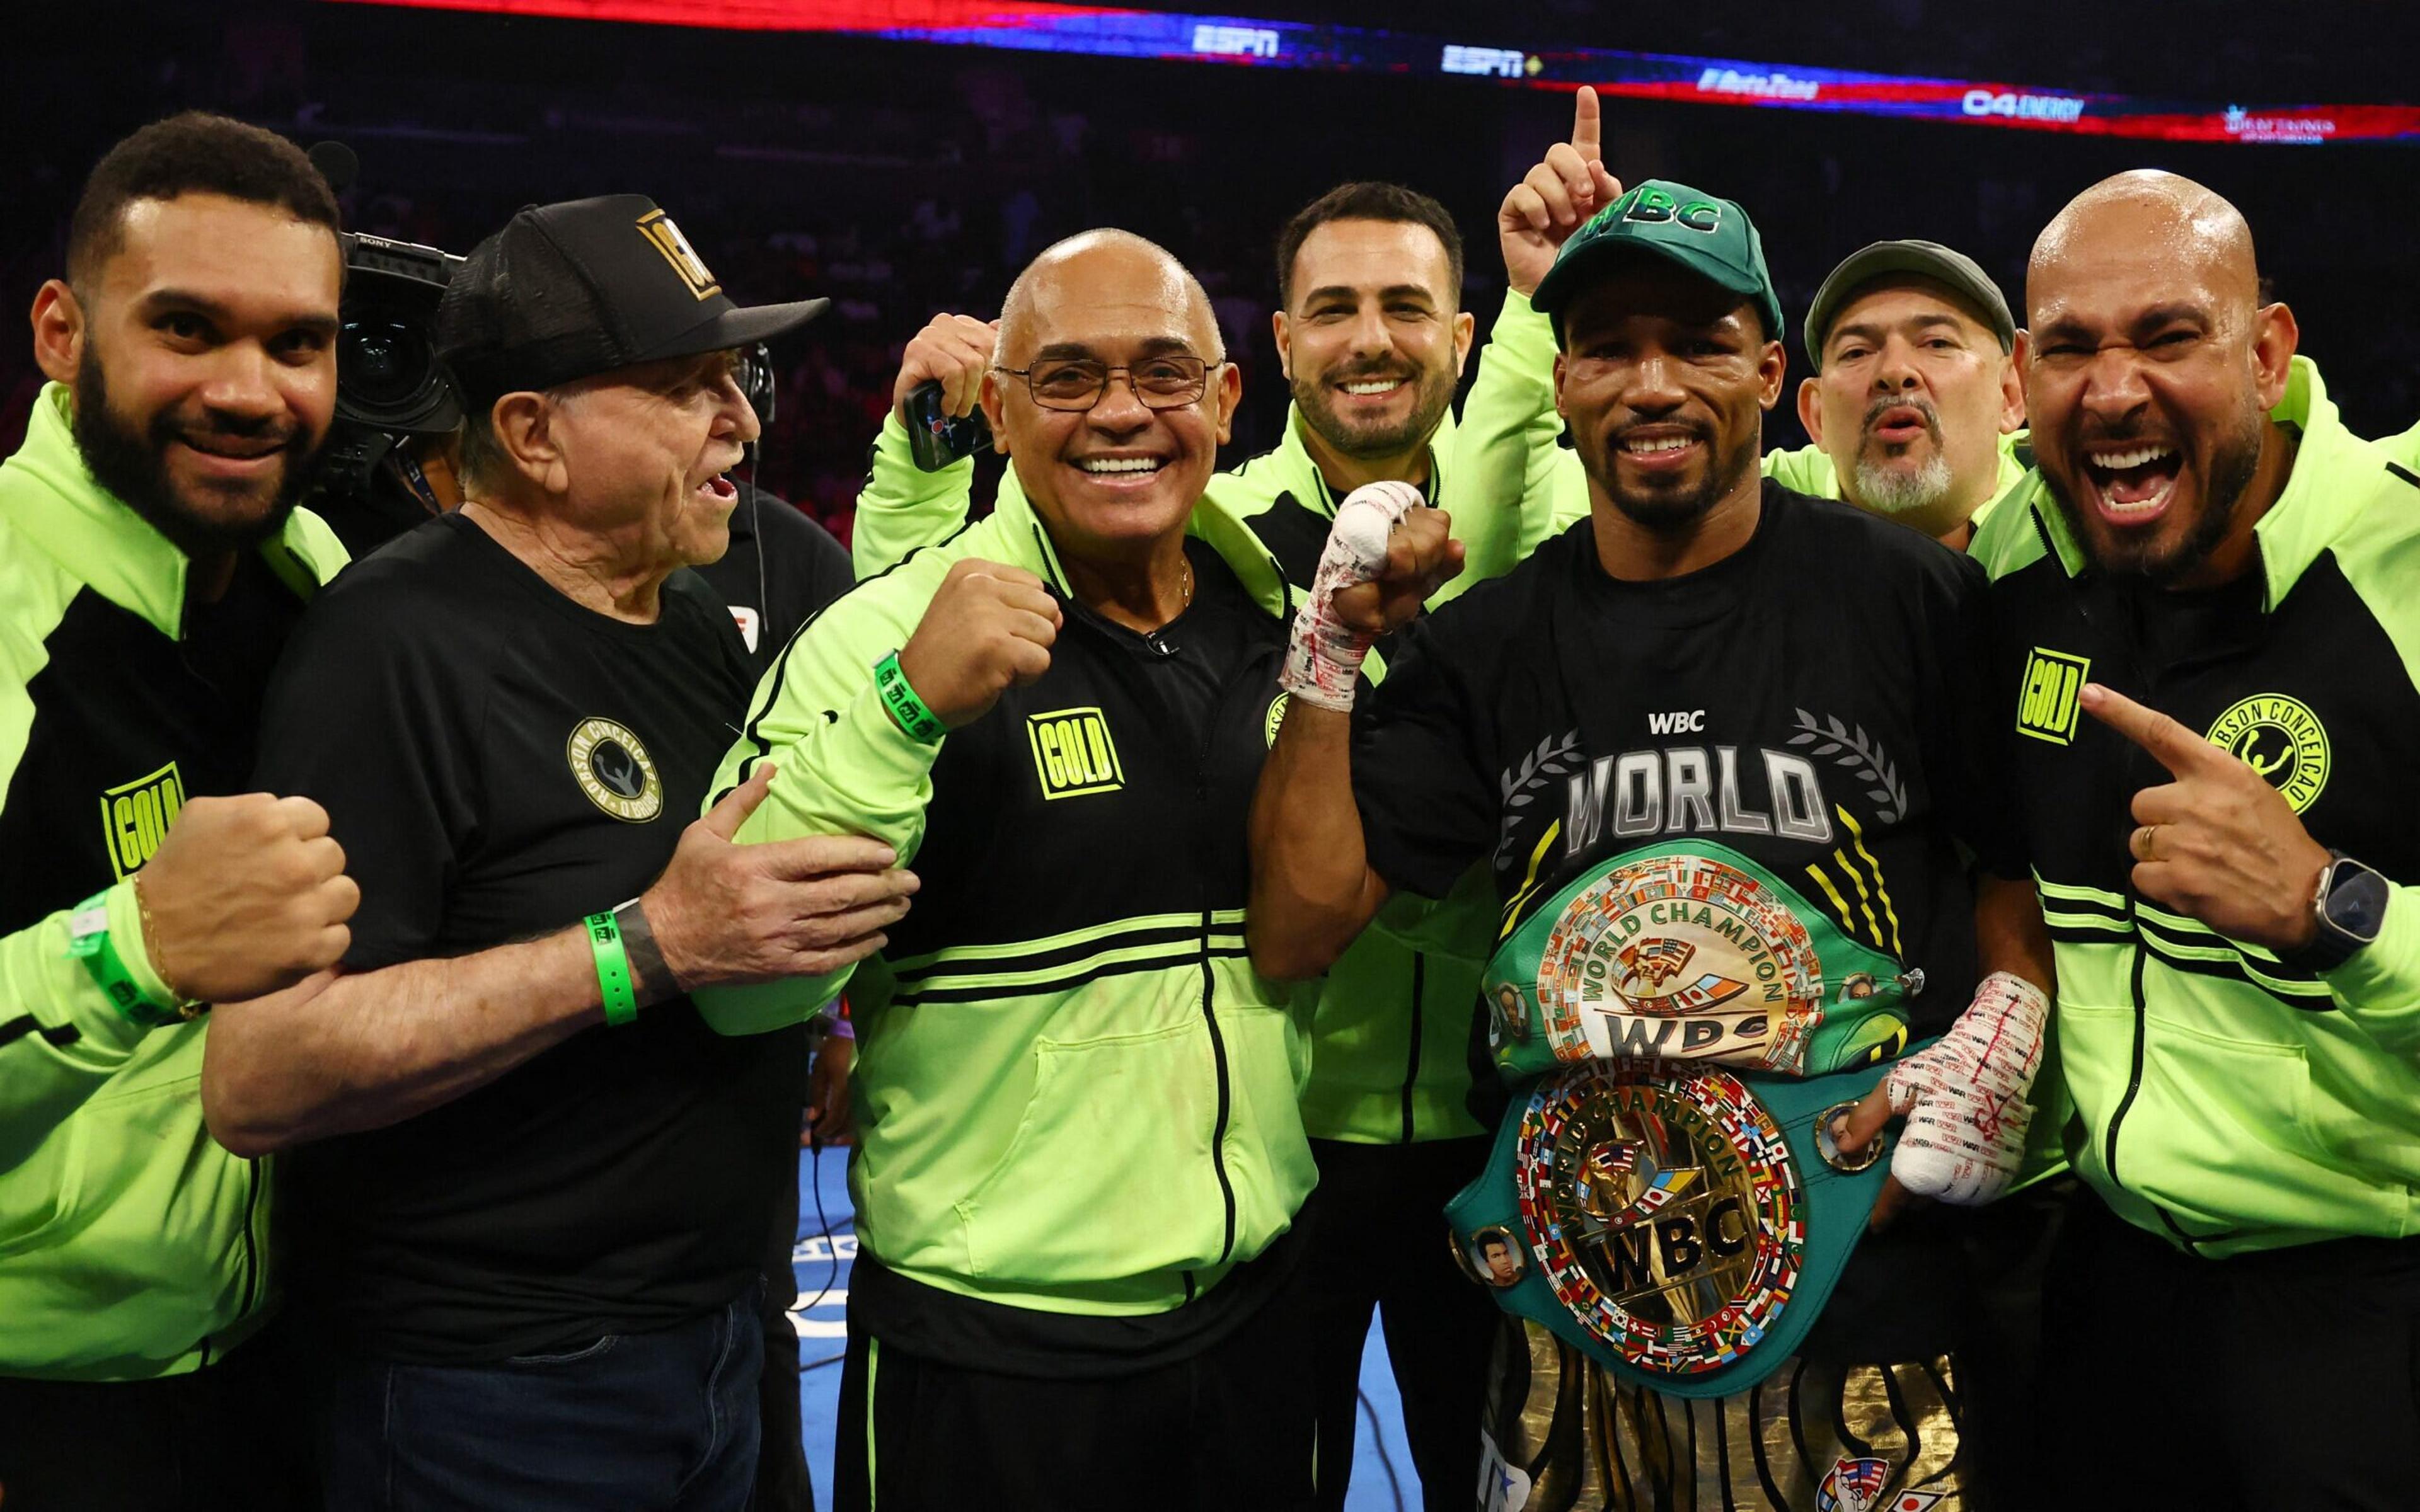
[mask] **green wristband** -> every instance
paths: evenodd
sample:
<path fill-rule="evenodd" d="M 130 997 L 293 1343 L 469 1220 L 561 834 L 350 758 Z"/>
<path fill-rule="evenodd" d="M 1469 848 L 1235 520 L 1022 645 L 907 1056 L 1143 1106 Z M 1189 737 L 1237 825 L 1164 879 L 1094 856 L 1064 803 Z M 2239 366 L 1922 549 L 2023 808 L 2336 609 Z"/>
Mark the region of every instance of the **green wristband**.
<path fill-rule="evenodd" d="M 588 932 L 602 998 L 604 1017 L 608 1025 L 627 1025 L 636 1020 L 639 1007 L 621 930 L 613 911 L 589 915 L 583 922 Z"/>
<path fill-rule="evenodd" d="M 107 920 L 108 888 L 85 900 L 70 913 L 69 955 L 79 960 L 99 988 L 122 1016 L 144 1029 L 155 1028 L 196 1016 L 153 1001 L 134 980 L 110 936 Z"/>
<path fill-rule="evenodd" d="M 875 669 L 876 687 L 879 699 L 902 731 L 915 740 L 926 743 L 938 742 L 946 733 L 946 727 L 911 687 L 899 664 L 899 652 L 893 651 L 879 660 Z"/>

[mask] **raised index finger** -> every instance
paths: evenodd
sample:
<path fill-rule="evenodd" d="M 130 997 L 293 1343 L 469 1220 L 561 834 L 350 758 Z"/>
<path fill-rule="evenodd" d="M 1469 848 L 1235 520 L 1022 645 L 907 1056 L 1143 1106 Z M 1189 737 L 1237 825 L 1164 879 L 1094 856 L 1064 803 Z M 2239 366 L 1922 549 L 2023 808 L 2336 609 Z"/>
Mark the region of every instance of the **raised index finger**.
<path fill-rule="evenodd" d="M 2086 684 L 2079 698 L 2083 709 L 2144 749 L 2178 778 L 2208 768 L 2217 759 L 2225 759 L 2225 753 L 2170 717 L 2148 707 L 2099 684 Z"/>
<path fill-rule="evenodd" d="M 1571 144 L 1585 161 L 1602 161 L 1600 107 L 1598 98 L 1592 87 L 1582 85 L 1575 93 L 1574 124 Z"/>

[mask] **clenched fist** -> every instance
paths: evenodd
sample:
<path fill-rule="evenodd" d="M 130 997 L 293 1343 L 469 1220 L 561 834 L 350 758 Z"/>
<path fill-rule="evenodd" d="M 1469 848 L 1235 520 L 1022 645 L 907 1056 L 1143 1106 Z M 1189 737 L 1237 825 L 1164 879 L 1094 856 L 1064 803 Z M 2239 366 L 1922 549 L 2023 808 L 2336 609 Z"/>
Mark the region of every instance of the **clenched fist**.
<path fill-rule="evenodd" d="M 893 392 L 893 409 L 897 409 L 915 388 L 929 380 L 941 383 L 943 412 L 954 418 L 971 414 L 978 403 L 982 379 L 993 360 L 999 323 L 963 315 L 939 314 L 907 345 Z"/>
<path fill-rule="evenodd" d="M 1048 669 L 1049 650 L 1063 621 L 1058 604 L 1036 576 L 1016 567 L 969 558 L 954 563 L 899 658 L 900 671 L 927 708 L 948 728 L 960 728 L 985 714 L 1008 687 L 1032 683 Z"/>
<path fill-rule="evenodd" d="M 1375 639 L 1416 615 L 1427 596 L 1460 569 L 1464 550 L 1450 536 L 1448 516 L 1422 504 L 1419 490 L 1401 481 L 1379 481 L 1357 488 L 1340 504 L 1320 563 L 1302 606 L 1296 611 L 1279 682 L 1292 696 L 1310 704 L 1336 711 L 1351 710 L 1362 664 Z"/>
<path fill-rule="evenodd" d="M 1569 143 L 1557 143 L 1507 194 L 1498 210 L 1498 234 L 1510 286 L 1526 296 L 1533 293 L 1554 263 L 1563 242 L 1597 211 L 1620 197 L 1623 186 L 1606 169 L 1602 160 L 1599 103 L 1593 89 L 1584 86 L 1576 92 L 1573 132 Z"/>
<path fill-rule="evenodd" d="M 1417 615 L 1428 597 L 1462 569 L 1463 546 L 1450 535 L 1450 517 L 1443 510 L 1419 505 L 1404 512 L 1388 537 L 1384 560 L 1367 580 L 1337 589 L 1333 596 L 1334 616 L 1347 630 L 1373 638 L 1391 632 Z"/>
<path fill-rule="evenodd" d="M 339 962 L 350 944 L 347 922 L 360 903 L 359 887 L 346 875 L 344 851 L 330 835 L 326 810 L 310 799 L 256 793 L 225 797 L 197 797 L 186 803 L 137 880 L 152 967 L 179 997 L 208 1002 L 239 1001 L 278 991 Z"/>

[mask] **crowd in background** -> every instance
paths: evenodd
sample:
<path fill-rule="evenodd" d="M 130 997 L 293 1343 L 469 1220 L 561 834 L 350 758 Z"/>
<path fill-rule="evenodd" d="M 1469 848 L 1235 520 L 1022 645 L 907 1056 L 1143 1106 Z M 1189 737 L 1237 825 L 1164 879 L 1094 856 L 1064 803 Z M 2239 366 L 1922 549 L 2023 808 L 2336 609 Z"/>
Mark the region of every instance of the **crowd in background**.
<path fill-rule="evenodd" d="M 351 229 L 463 252 L 524 201 L 638 188 L 670 206 L 733 294 L 750 301 L 830 295 L 835 314 L 778 353 L 780 404 L 762 443 L 760 479 L 843 535 L 905 340 L 939 309 L 991 315 L 1011 273 L 1051 239 L 1094 224 L 1121 224 L 1165 242 L 1202 274 L 1247 383 L 1230 461 L 1268 447 L 1284 421 L 1285 391 L 1269 335 L 1274 228 L 1347 164 L 1436 193 L 1483 247 L 1500 191 L 1568 108 L 1567 96 L 1477 83 L 1131 63 L 803 37 L 537 21 L 500 30 L 481 18 L 330 3 L 269 11 L 163 9 L 148 26 L 95 29 L 56 18 L 33 23 L 64 62 L 0 103 L 15 150 L 0 167 L 0 306 L 22 309 L 57 264 L 69 204 L 83 167 L 142 116 L 184 104 L 222 109 L 297 138 L 345 142 L 363 162 L 344 207 Z M 2074 190 L 2116 168 L 2154 162 L 2194 175 L 2233 197 L 2269 236 L 2261 258 L 2358 433 L 2400 431 L 2420 409 L 2410 349 L 2420 330 L 2420 292 L 2403 273 L 2401 242 L 2371 230 L 2382 186 L 2410 172 L 2407 149 L 2386 147 L 2183 148 L 1769 110 L 1608 101 L 1606 155 L 1624 177 L 1672 176 L 1738 198 L 1755 213 L 1792 321 L 1832 263 L 1867 239 L 1920 235 L 1971 251 L 2018 301 L 2032 230 Z M 2317 69 L 2291 39 L 2209 38 L 2141 68 L 2148 22 L 2118 18 L 2086 29 L 2084 8 L 2060 1 L 2042 15 L 1938 25 L 1883 59 L 1864 27 L 1914 27 L 1927 0 L 1901 0 L 1861 14 L 1853 38 L 1837 19 L 1606 16 L 1567 0 L 1525 0 L 1491 10 L 1512 42 L 1679 51 L 2214 98 L 2257 47 L 2274 99 L 2391 99 L 2392 81 Z M 39 379 L 23 341 L 0 343 L 0 449 L 15 446 Z M 1500 268 L 1472 257 L 1464 296 L 1484 332 L 1501 295 Z M 1411 5 L 1388 24 L 1459 36 L 1450 7 Z M 1787 404 L 1768 420 L 1768 447 L 1802 444 Z M 88 81 L 142 75 L 114 107 Z M 1279 3 L 1260 13 L 1311 18 L 1321 7 Z"/>

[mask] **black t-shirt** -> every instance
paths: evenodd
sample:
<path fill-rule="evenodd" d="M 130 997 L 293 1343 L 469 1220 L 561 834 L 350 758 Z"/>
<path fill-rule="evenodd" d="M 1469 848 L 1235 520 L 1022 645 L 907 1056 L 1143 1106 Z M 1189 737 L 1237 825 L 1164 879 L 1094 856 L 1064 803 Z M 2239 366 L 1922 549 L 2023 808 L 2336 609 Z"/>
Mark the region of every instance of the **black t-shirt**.
<path fill-rule="evenodd" d="M 469 519 L 450 515 L 418 528 L 345 573 L 306 613 L 271 687 L 264 720 L 260 785 L 321 802 L 363 894 L 345 966 L 361 971 L 415 959 L 460 955 L 561 929 L 641 893 L 661 872 L 733 736 L 751 683 L 741 644 L 721 598 L 687 571 L 665 582 L 657 624 L 630 625 L 588 610 L 551 588 Z M 716 1036 L 685 999 L 646 1008 L 632 1026 L 588 1028 L 465 1097 L 400 1124 L 298 1149 L 291 1163 L 299 1235 L 295 1284 L 353 1344 L 386 1358 L 431 1364 L 490 1361 L 676 1323 L 731 1300 L 760 1273 L 770 1198 L 796 1155 L 797 1066 L 755 1039 Z"/>
<path fill-rule="evenodd" d="M 1500 901 L 1532 910 L 1592 865 L 1667 837 L 1692 833 L 1730 846 L 1780 876 L 1854 937 L 1924 971 L 1927 985 L 1913 1006 L 1915 1037 L 1940 1032 L 1968 1003 L 1976 975 L 1970 888 L 1957 841 L 1999 873 L 2023 875 L 2004 817 L 2009 804 L 1987 713 L 1985 577 L 1978 565 L 1904 527 L 1766 483 L 1752 539 L 1724 561 L 1675 579 L 1621 582 L 1602 570 L 1589 520 L 1580 521 L 1514 571 L 1414 624 L 1356 725 L 1353 774 L 1372 867 L 1393 887 L 1437 897 L 1475 859 L 1491 860 Z"/>
<path fill-rule="evenodd" d="M 742 482 L 741 498 L 730 517 L 730 548 L 721 559 L 695 569 L 724 601 L 748 647 L 751 672 L 759 676 L 772 666 L 796 631 L 855 583 L 850 552 L 821 525 L 783 498 Z"/>

